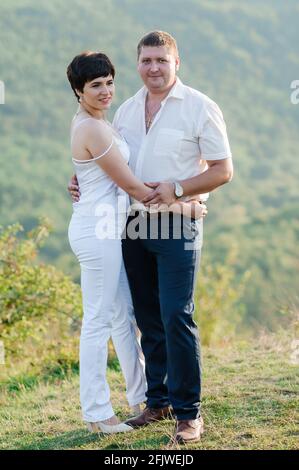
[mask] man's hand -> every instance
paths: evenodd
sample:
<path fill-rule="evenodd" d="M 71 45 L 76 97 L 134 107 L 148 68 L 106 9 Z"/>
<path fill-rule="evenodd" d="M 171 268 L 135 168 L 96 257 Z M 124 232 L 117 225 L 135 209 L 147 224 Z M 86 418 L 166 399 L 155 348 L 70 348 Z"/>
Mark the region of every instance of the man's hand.
<path fill-rule="evenodd" d="M 73 175 L 71 179 L 68 184 L 68 186 L 67 188 L 71 196 L 73 202 L 78 202 L 80 198 L 81 193 L 80 192 L 78 182 L 76 175 Z"/>
<path fill-rule="evenodd" d="M 153 183 L 143 183 L 147 186 L 155 189 L 151 194 L 147 196 L 141 201 L 145 206 L 149 206 L 153 204 L 165 204 L 169 205 L 177 201 L 174 191 L 174 184 L 169 182 L 157 182 Z"/>

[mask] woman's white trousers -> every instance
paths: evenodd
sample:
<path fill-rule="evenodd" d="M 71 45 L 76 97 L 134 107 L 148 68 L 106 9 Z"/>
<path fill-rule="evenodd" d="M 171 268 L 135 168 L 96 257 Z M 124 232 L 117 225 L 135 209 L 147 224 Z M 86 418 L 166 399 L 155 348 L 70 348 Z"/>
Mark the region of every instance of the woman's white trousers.
<path fill-rule="evenodd" d="M 84 421 L 93 422 L 102 421 L 113 416 L 114 412 L 110 400 L 110 391 L 106 376 L 108 349 L 108 341 L 111 336 L 126 383 L 126 394 L 130 406 L 143 402 L 145 398 L 146 385 L 142 352 L 136 334 L 136 325 L 134 317 L 131 297 L 122 257 L 121 239 L 99 239 L 96 235 L 96 225 L 99 218 L 73 214 L 69 227 L 69 239 L 71 247 L 80 264 L 81 270 L 81 283 L 83 306 L 83 317 L 80 341 L 80 397 Z"/>

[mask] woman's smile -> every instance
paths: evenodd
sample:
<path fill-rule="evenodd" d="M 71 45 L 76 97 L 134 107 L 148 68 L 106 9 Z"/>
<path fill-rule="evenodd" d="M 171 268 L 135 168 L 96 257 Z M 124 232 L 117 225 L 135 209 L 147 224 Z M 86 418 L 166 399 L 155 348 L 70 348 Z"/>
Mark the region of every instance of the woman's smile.
<path fill-rule="evenodd" d="M 111 102 L 112 98 L 111 96 L 109 97 L 101 98 L 97 101 L 103 102 L 101 103 L 107 104 Z"/>

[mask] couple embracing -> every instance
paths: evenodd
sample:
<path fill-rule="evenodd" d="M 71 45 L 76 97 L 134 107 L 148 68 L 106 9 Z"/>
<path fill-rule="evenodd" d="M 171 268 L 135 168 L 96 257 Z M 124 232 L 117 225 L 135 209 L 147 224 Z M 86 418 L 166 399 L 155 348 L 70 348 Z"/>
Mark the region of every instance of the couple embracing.
<path fill-rule="evenodd" d="M 222 114 L 216 103 L 200 92 L 184 85 L 177 76 L 180 63 L 176 40 L 164 31 L 154 31 L 142 37 L 137 48 L 137 69 L 145 86 L 119 107 L 111 125 L 105 117 L 113 99 L 115 70 L 109 58 L 103 53 L 89 51 L 76 56 L 67 68 L 68 79 L 80 105 L 71 125 L 71 145 L 75 174 L 68 187 L 73 199 L 73 213 L 69 228 L 70 245 L 80 264 L 83 307 L 83 317 L 80 341 L 80 395 L 83 417 L 90 431 L 109 433 L 127 432 L 173 415 L 176 420 L 173 442 L 197 442 L 204 430 L 200 407 L 201 385 L 200 345 L 197 326 L 194 321 L 194 288 L 201 254 L 203 217 L 207 214 L 205 203 L 209 192 L 231 180 L 233 171 L 230 149 Z M 127 398 L 134 416 L 123 423 L 114 414 L 106 377 L 108 340 L 111 336 L 126 383 Z M 104 220 L 118 230 L 99 230 L 104 208 L 113 208 Z"/>

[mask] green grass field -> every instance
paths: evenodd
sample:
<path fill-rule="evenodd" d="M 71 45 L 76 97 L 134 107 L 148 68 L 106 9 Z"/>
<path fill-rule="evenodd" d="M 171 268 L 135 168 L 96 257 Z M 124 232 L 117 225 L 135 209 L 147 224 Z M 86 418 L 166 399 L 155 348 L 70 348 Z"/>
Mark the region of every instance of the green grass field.
<path fill-rule="evenodd" d="M 203 348 L 203 396 L 202 409 L 205 425 L 205 432 L 200 442 L 183 448 L 192 449 L 298 449 L 299 437 L 299 386 L 298 365 L 292 365 L 290 359 L 291 349 L 288 341 L 278 343 L 275 336 L 271 337 L 267 336 L 250 342 L 238 343 L 215 349 Z M 174 426 L 174 421 L 167 420 L 127 434 L 110 436 L 89 434 L 81 421 L 78 391 L 78 375 L 74 374 L 63 380 L 43 381 L 29 387 L 24 384 L 19 384 L 19 391 L 9 391 L 9 387 L 3 385 L 0 397 L 0 449 L 58 449 L 112 449 L 128 450 L 151 449 L 166 449 Z M 122 376 L 118 370 L 110 368 L 108 373 L 115 410 L 121 418 L 125 418 L 129 410 L 126 403 Z"/>

